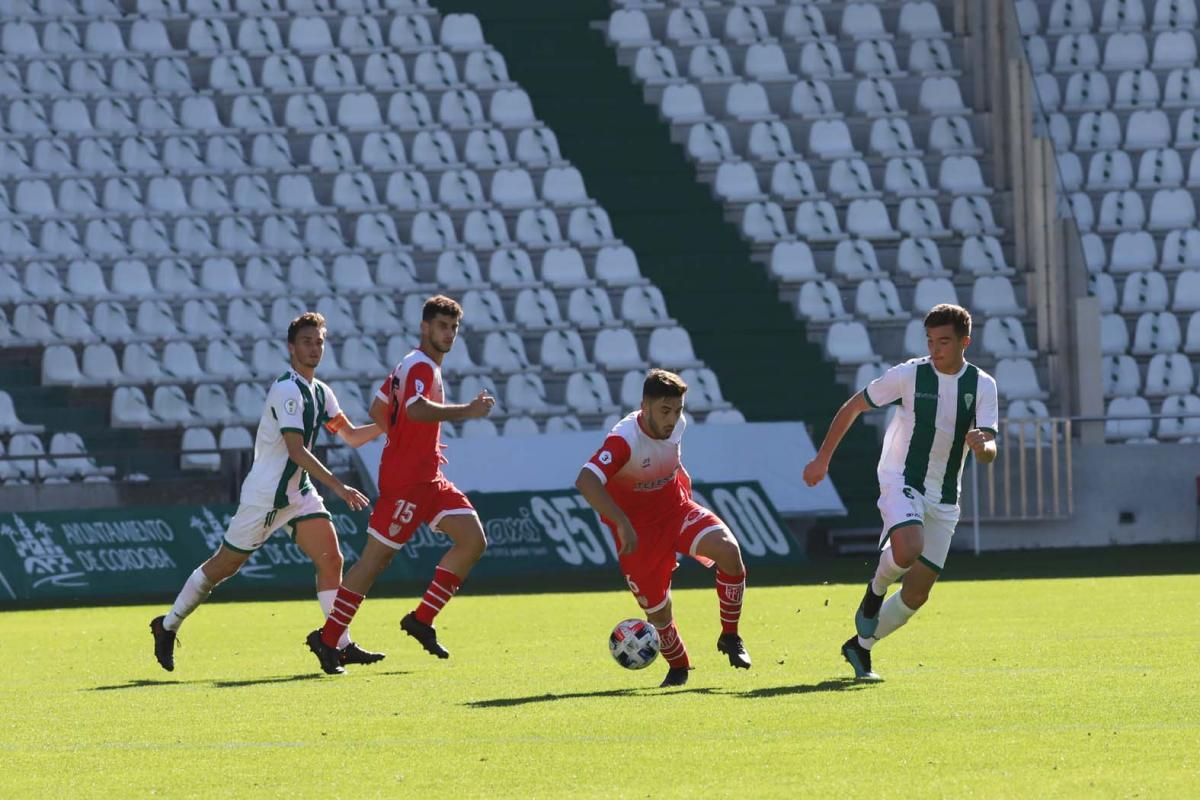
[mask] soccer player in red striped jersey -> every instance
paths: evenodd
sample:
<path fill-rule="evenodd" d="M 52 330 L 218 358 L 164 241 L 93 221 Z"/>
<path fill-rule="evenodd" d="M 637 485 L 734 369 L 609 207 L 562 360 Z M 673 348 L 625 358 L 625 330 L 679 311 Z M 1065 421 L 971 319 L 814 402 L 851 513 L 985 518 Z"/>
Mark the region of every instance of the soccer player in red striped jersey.
<path fill-rule="evenodd" d="M 334 648 L 376 579 L 423 522 L 450 538 L 453 544 L 442 558 L 425 593 L 415 609 L 402 619 L 401 628 L 437 658 L 449 658 L 449 653 L 438 641 L 432 620 L 452 598 L 486 549 L 486 538 L 479 519 L 468 498 L 443 476 L 440 467 L 445 461 L 440 440 L 440 422 L 487 417 L 496 400 L 484 390 L 468 404 L 446 404 L 440 366 L 455 341 L 462 316 L 460 304 L 440 294 L 427 300 L 423 308 L 420 345 L 405 357 L 382 384 L 370 408 L 370 417 L 388 434 L 379 469 L 380 496 L 369 519 L 367 541 L 361 557 L 346 574 L 317 644 L 319 648 Z"/>
<path fill-rule="evenodd" d="M 601 447 L 582 468 L 575 484 L 609 529 L 619 549 L 619 563 L 628 586 L 660 636 L 661 651 L 670 668 L 661 686 L 685 685 L 692 665 L 674 622 L 670 592 L 672 574 L 677 565 L 677 553 L 686 553 L 706 566 L 717 565 L 716 580 L 722 630 L 716 648 L 727 655 L 732 667 L 750 669 L 751 661 L 738 630 L 747 575 L 737 541 L 719 517 L 692 500 L 690 477 L 681 464 L 681 440 L 687 422 L 682 416 L 687 385 L 677 374 L 654 368 L 646 375 L 641 408 L 622 419 L 610 432 Z"/>

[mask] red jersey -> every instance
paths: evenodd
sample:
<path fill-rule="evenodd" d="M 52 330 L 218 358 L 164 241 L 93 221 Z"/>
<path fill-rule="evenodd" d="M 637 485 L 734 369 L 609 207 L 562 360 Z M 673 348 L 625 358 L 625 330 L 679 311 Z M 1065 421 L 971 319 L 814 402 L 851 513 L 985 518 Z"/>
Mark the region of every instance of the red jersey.
<path fill-rule="evenodd" d="M 417 483 L 434 481 L 440 473 L 440 465 L 447 462 L 441 453 L 440 422 L 415 422 L 408 417 L 407 410 L 420 396 L 439 404 L 444 402 L 444 393 L 440 367 L 418 348 L 407 354 L 383 383 L 376 396 L 382 401 L 389 404 L 389 423 L 379 471 L 379 480 L 381 495 Z"/>
<path fill-rule="evenodd" d="M 656 439 L 647 432 L 641 421 L 641 411 L 628 415 L 615 425 L 600 448 L 584 466 L 599 477 L 617 504 L 638 529 L 638 522 L 651 522 L 674 513 L 691 499 L 691 479 L 681 464 L 681 440 L 687 422 L 681 417 L 668 439 Z"/>

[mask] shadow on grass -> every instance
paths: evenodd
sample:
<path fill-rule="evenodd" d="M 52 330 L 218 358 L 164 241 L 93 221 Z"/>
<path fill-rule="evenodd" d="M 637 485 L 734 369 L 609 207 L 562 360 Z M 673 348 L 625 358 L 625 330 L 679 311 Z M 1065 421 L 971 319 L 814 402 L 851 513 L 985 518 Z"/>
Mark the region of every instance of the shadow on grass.
<path fill-rule="evenodd" d="M 814 684 L 800 684 L 788 686 L 764 687 L 739 693 L 738 695 L 745 698 L 770 698 L 788 695 L 855 690 L 862 689 L 872 684 L 868 682 L 861 682 L 851 678 L 839 678 L 822 681 Z"/>
<path fill-rule="evenodd" d="M 643 688 L 628 688 L 559 694 L 549 693 L 532 696 L 471 701 L 463 704 L 473 708 L 488 708 L 517 706 L 535 703 L 551 702 L 563 700 L 611 697 L 629 697 L 692 693 L 697 694 L 726 694 L 724 691 L 707 687 L 699 687 L 688 689 L 669 689 L 660 693 L 657 687 L 645 687 Z"/>
<path fill-rule="evenodd" d="M 322 673 L 303 673 L 289 676 L 278 676 L 246 679 L 240 680 L 217 680 L 207 681 L 215 688 L 232 688 L 280 683 L 287 683 L 321 679 L 325 677 Z"/>
<path fill-rule="evenodd" d="M 167 686 L 180 685 L 191 683 L 201 683 L 204 681 L 155 680 L 157 679 L 135 679 L 122 684 L 99 686 L 89 688 L 85 691 L 106 691 Z"/>
<path fill-rule="evenodd" d="M 186 685 L 205 685 L 215 688 L 234 688 L 272 684 L 289 683 L 323 679 L 325 675 L 318 673 L 299 673 L 292 675 L 263 677 L 237 680 L 229 679 L 210 679 L 188 680 L 162 679 L 134 679 L 125 683 L 92 687 L 84 691 L 109 691 Z M 400 670 L 373 672 L 365 671 L 357 674 L 364 676 L 390 676 L 411 674 L 410 671 Z"/>
<path fill-rule="evenodd" d="M 656 687 L 628 688 L 556 694 L 552 693 L 531 696 L 470 701 L 463 705 L 473 708 L 498 708 L 567 700 L 612 697 L 645 697 L 691 693 L 696 694 L 732 696 L 752 699 L 814 693 L 859 690 L 871 685 L 851 678 L 835 678 L 813 684 L 767 687 L 740 692 L 706 687 L 660 691 Z"/>

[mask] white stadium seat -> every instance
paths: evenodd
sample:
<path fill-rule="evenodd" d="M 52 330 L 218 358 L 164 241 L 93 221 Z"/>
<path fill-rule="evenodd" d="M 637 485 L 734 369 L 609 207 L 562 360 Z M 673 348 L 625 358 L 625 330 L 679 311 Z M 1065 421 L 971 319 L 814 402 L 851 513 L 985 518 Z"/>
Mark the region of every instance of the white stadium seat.
<path fill-rule="evenodd" d="M 1143 397 L 1116 397 L 1109 403 L 1106 413 L 1105 434 L 1107 439 L 1118 440 L 1144 439 L 1151 434 L 1153 423 L 1149 418 L 1151 411 L 1149 403 Z"/>
<path fill-rule="evenodd" d="M 1141 378 L 1136 361 L 1130 355 L 1118 355 L 1116 356 L 1104 356 L 1102 360 L 1102 378 L 1104 383 L 1105 397 L 1126 396 L 1137 396 L 1141 390 Z"/>
<path fill-rule="evenodd" d="M 879 360 L 871 345 L 867 330 L 859 321 L 834 322 L 827 333 L 825 346 L 826 354 L 840 364 L 860 364 Z"/>
<path fill-rule="evenodd" d="M 788 200 L 801 200 L 821 197 L 821 192 L 817 190 L 816 180 L 812 174 L 812 169 L 809 164 L 798 160 L 776 162 L 770 173 L 770 192 L 781 199 Z"/>

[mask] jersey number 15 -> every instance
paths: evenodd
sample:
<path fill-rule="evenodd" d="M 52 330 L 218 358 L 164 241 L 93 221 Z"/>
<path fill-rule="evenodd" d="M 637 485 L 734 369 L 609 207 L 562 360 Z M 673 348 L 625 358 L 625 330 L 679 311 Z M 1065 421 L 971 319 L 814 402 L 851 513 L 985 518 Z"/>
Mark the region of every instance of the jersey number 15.
<path fill-rule="evenodd" d="M 413 518 L 415 510 L 415 504 L 402 500 L 398 500 L 395 505 L 393 516 L 393 520 L 398 520 L 403 524 L 408 524 Z"/>

